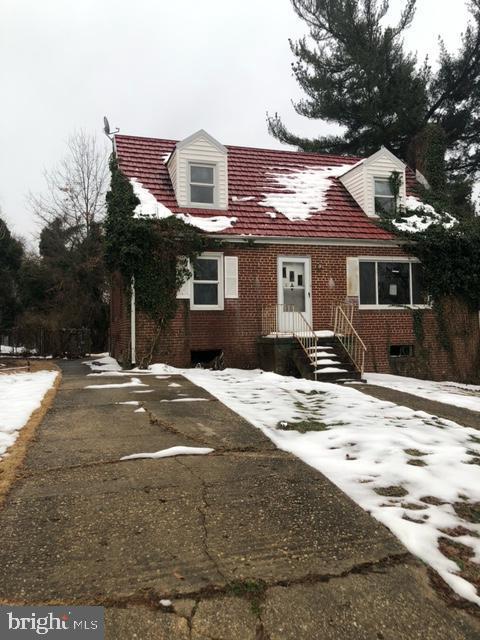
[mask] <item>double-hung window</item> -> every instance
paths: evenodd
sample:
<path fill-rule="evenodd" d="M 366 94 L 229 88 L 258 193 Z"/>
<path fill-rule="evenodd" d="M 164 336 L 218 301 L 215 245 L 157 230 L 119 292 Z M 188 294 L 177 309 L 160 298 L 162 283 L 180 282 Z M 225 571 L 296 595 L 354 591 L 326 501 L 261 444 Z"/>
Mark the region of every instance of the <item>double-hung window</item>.
<path fill-rule="evenodd" d="M 189 175 L 190 204 L 211 206 L 215 204 L 215 165 L 191 163 L 189 166 L 190 177 Z"/>
<path fill-rule="evenodd" d="M 375 194 L 375 213 L 379 215 L 383 214 L 389 216 L 394 216 L 395 212 L 395 198 L 393 193 L 391 184 L 389 179 L 379 178 L 374 178 Z"/>
<path fill-rule="evenodd" d="M 428 303 L 423 284 L 423 269 L 421 263 L 409 261 L 360 260 L 359 264 L 360 292 L 360 306 L 367 307 L 411 306 L 417 305 L 424 306 Z"/>
<path fill-rule="evenodd" d="M 223 309 L 224 305 L 223 280 L 223 261 L 221 255 L 206 254 L 196 259 L 193 264 L 192 296 L 191 309 Z"/>

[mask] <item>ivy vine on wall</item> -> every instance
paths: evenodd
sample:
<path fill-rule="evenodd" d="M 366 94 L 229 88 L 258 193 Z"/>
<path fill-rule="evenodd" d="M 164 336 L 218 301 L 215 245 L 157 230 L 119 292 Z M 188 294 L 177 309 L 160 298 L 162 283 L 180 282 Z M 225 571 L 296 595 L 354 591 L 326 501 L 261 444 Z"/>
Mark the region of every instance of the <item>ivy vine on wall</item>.
<path fill-rule="evenodd" d="M 112 156 L 110 161 L 111 179 L 111 188 L 107 195 L 107 213 L 105 223 L 106 238 L 105 259 L 108 270 L 112 273 L 118 272 L 122 275 L 125 288 L 129 291 L 133 280 L 135 284 L 136 308 L 147 315 L 155 325 L 155 332 L 148 352 L 143 355 L 140 365 L 145 367 L 150 364 L 159 339 L 175 316 L 178 308 L 177 291 L 190 276 L 188 261 L 193 261 L 205 248 L 206 239 L 194 228 L 173 215 L 162 219 L 134 217 L 134 210 L 140 202 L 134 193 L 132 186 L 119 168 L 116 158 Z"/>

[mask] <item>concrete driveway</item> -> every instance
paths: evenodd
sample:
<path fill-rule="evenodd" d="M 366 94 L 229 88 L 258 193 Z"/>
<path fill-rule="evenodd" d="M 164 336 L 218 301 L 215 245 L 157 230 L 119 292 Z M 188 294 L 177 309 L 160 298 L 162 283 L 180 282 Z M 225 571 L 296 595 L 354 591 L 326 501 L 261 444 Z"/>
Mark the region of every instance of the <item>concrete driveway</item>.
<path fill-rule="evenodd" d="M 88 385 L 122 384 L 130 379 L 118 376 L 86 377 L 89 370 L 78 362 L 62 362 L 63 381 L 55 402 L 31 443 L 21 479 L 15 484 L 0 515 L 0 599 L 7 603 L 39 603 L 98 604 L 106 607 L 107 638 L 118 640 L 142 639 L 236 640 L 369 639 L 479 639 L 479 620 L 460 610 L 447 607 L 430 586 L 425 568 L 415 561 L 386 529 L 369 516 L 323 476 L 289 454 L 279 451 L 258 431 L 212 397 L 182 377 L 141 376 L 142 386 L 90 389 Z M 214 447 L 214 454 L 151 460 L 119 461 L 120 456 L 163 449 L 176 445 Z M 118 403 L 137 401 L 139 405 Z"/>

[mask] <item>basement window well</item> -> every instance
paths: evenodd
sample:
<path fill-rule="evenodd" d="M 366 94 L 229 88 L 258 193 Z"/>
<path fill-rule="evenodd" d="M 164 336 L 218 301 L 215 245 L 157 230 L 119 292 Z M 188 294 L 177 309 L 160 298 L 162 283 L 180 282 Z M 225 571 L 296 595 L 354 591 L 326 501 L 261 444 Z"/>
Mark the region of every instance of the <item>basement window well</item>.
<path fill-rule="evenodd" d="M 389 357 L 393 358 L 410 357 L 414 357 L 414 345 L 389 345 Z"/>
<path fill-rule="evenodd" d="M 201 368 L 218 370 L 224 368 L 223 361 L 223 349 L 214 349 L 210 350 L 191 350 L 191 366 Z"/>

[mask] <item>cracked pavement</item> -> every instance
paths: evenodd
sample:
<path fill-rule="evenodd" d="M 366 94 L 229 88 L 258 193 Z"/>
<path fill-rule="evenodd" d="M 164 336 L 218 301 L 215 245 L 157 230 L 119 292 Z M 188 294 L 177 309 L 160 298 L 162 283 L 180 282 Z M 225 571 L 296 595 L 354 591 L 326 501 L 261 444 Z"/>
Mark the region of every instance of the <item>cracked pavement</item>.
<path fill-rule="evenodd" d="M 11 604 L 98 604 L 106 607 L 107 638 L 114 640 L 159 640 L 175 638 L 193 640 L 297 640 L 321 638 L 325 640 L 471 639 L 480 637 L 479 621 L 464 611 L 447 606 L 430 585 L 425 568 L 411 557 L 394 537 L 323 476 L 288 453 L 280 451 L 257 430 L 205 392 L 179 376 L 164 378 L 141 376 L 151 393 L 138 394 L 140 387 L 85 389 L 88 384 L 119 383 L 119 377 L 85 377 L 89 370 L 79 362 L 61 362 L 63 381 L 54 403 L 30 446 L 23 469 L 0 514 L 0 567 L 0 601 Z M 214 447 L 212 455 L 119 462 L 121 456 L 144 451 L 155 451 L 176 445 Z M 206 398 L 205 402 L 167 402 L 182 397 Z M 137 399 L 147 411 L 135 413 L 136 406 L 119 403 Z M 171 600 L 171 606 L 162 607 L 161 599 Z M 174 380 L 181 387 L 169 387 Z"/>

